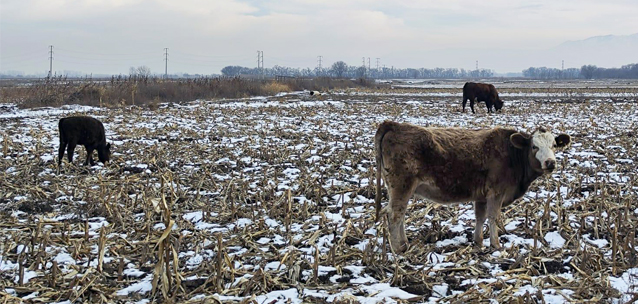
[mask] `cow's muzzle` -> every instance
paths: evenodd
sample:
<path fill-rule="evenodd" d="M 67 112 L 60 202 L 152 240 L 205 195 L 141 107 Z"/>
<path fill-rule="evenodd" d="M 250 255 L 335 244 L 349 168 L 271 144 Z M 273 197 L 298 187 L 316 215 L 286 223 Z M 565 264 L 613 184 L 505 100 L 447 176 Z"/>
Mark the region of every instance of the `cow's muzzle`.
<path fill-rule="evenodd" d="M 556 160 L 550 159 L 545 161 L 545 166 L 544 170 L 550 172 L 552 172 L 556 167 Z"/>

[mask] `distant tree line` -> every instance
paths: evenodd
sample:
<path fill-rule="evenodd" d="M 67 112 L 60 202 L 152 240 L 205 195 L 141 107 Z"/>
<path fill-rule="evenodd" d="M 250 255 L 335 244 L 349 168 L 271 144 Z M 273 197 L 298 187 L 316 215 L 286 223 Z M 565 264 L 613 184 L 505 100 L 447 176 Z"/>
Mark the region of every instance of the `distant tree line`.
<path fill-rule="evenodd" d="M 238 66 L 226 66 L 221 71 L 224 76 L 255 75 L 262 75 L 266 77 L 284 76 L 293 77 L 326 77 L 349 78 L 365 78 L 386 79 L 399 78 L 403 79 L 442 78 L 485 78 L 494 76 L 494 72 L 488 69 L 470 70 L 451 68 L 436 68 L 432 69 L 422 68 L 417 69 L 413 68 L 404 68 L 406 69 L 382 67 L 378 69 L 361 66 L 350 66 L 342 61 L 337 61 L 329 68 L 317 68 L 313 69 L 307 68 L 294 68 L 278 66 L 263 69 Z"/>
<path fill-rule="evenodd" d="M 637 63 L 625 65 L 619 68 L 604 68 L 593 65 L 583 65 L 580 69 L 576 68 L 571 68 L 562 70 L 557 68 L 537 67 L 531 67 L 522 71 L 524 77 L 538 79 L 607 79 L 611 78 L 626 79 L 638 79 L 638 64 Z"/>

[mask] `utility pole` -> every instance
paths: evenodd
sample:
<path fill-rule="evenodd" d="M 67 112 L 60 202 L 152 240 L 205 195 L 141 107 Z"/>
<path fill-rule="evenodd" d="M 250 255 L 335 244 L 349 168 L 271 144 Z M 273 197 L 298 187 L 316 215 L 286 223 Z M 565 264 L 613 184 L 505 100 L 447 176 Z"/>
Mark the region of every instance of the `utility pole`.
<path fill-rule="evenodd" d="M 362 61 L 363 73 L 363 78 L 365 78 L 366 74 L 366 68 L 365 57 L 362 57 Z"/>
<path fill-rule="evenodd" d="M 167 79 L 168 79 L 167 71 L 168 55 L 168 48 L 164 48 L 165 54 L 164 52 L 165 70 L 164 78 Z"/>
<path fill-rule="evenodd" d="M 258 49 L 257 54 L 257 64 L 258 64 L 257 68 L 262 78 L 263 78 L 264 70 L 263 55 L 263 51 L 259 51 Z"/>
<path fill-rule="evenodd" d="M 50 48 L 49 53 L 50 69 L 48 74 L 48 78 L 51 78 L 53 76 L 52 73 L 52 69 L 53 53 L 53 45 L 50 45 L 49 48 Z"/>
<path fill-rule="evenodd" d="M 316 57 L 318 57 L 318 58 L 317 75 L 318 73 L 317 77 L 318 75 L 319 77 L 322 72 L 322 57 L 324 57 L 320 55 Z"/>
<path fill-rule="evenodd" d="M 370 70 L 370 57 L 368 57 L 368 70 Z"/>
<path fill-rule="evenodd" d="M 261 51 L 261 74 L 263 80 L 264 77 L 264 58 L 263 51 Z"/>
<path fill-rule="evenodd" d="M 376 58 L 376 66 L 377 72 L 379 69 L 379 62 L 380 58 Z"/>
<path fill-rule="evenodd" d="M 476 71 L 480 70 L 479 69 L 478 64 L 478 60 L 476 60 Z"/>

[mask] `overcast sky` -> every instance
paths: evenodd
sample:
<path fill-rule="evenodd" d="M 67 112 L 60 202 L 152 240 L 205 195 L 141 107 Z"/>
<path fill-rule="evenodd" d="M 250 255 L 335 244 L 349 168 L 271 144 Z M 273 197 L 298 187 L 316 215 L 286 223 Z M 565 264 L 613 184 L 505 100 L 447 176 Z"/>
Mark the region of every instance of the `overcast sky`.
<path fill-rule="evenodd" d="M 351 65 L 362 65 L 362 57 L 371 57 L 371 66 L 375 67 L 377 57 L 381 65 L 400 67 L 451 67 L 473 69 L 477 59 L 481 68 L 493 69 L 497 72 L 519 72 L 530 65 L 560 67 L 560 62 L 554 58 L 543 58 L 543 52 L 564 42 L 602 35 L 626 35 L 638 33 L 638 0 L 550 0 L 546 1 L 500 0 L 481 1 L 449 0 L 416 1 L 402 0 L 282 0 L 276 1 L 240 0 L 1 0 L 0 5 L 0 72 L 21 71 L 28 73 L 48 72 L 48 45 L 54 45 L 53 71 L 80 71 L 85 73 L 128 74 L 129 67 L 146 65 L 155 73 L 164 73 L 164 48 L 168 48 L 168 73 L 218 73 L 226 65 L 256 66 L 257 50 L 264 51 L 264 66 L 316 67 L 319 54 L 323 57 L 324 68 L 339 60 Z M 570 62 L 568 57 L 565 67 L 580 67 L 581 62 Z M 600 59 L 591 58 L 593 65 Z"/>

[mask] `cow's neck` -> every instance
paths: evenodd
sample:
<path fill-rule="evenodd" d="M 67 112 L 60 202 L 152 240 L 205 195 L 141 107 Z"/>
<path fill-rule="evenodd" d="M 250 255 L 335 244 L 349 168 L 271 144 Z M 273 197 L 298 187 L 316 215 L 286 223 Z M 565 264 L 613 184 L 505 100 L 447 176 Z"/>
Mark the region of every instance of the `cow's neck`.
<path fill-rule="evenodd" d="M 529 163 L 528 156 L 529 151 L 529 147 L 525 147 L 524 149 L 518 149 L 514 147 L 511 143 L 509 143 L 510 157 L 510 164 L 514 171 L 514 177 L 517 189 L 514 199 L 520 198 L 527 190 L 533 181 L 543 174 L 532 169 Z"/>

